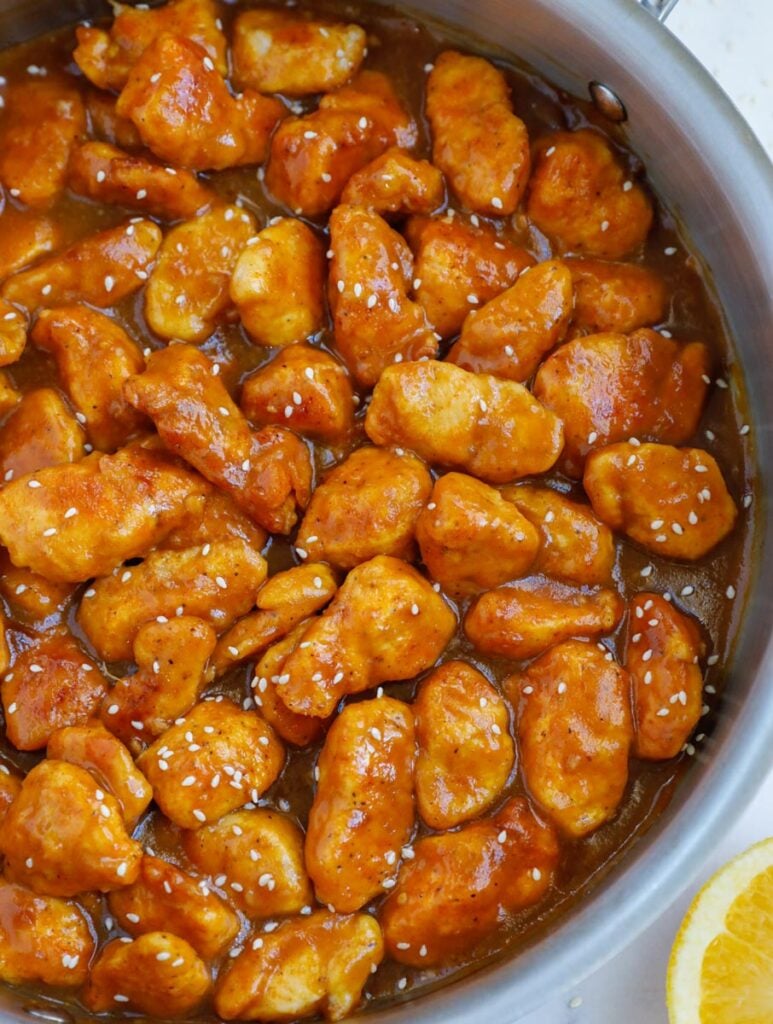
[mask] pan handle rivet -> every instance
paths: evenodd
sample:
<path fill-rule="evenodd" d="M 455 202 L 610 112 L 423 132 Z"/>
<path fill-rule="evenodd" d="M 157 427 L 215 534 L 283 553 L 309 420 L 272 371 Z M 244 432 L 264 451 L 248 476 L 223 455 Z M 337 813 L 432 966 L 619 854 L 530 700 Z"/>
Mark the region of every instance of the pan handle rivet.
<path fill-rule="evenodd" d="M 589 83 L 589 92 L 596 109 L 609 120 L 616 123 L 624 122 L 627 118 L 627 112 L 624 104 L 614 91 L 606 85 L 595 80 Z"/>

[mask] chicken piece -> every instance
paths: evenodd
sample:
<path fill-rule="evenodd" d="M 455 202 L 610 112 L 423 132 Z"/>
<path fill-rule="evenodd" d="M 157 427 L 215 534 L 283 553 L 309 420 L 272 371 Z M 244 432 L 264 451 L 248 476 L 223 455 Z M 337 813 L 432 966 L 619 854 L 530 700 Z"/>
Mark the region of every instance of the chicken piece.
<path fill-rule="evenodd" d="M 259 345 L 282 347 L 302 342 L 320 330 L 325 320 L 324 295 L 325 258 L 323 244 L 310 228 L 301 221 L 290 218 L 277 218 L 250 240 L 242 250 L 235 264 L 230 284 L 230 297 L 236 306 L 245 329 Z"/>
<path fill-rule="evenodd" d="M 564 421 L 566 442 L 561 465 L 573 477 L 581 476 L 586 455 L 597 448 L 638 435 L 673 444 L 684 443 L 697 429 L 707 391 L 706 376 L 710 366 L 709 352 L 704 344 L 697 342 L 682 345 L 647 328 L 629 335 L 601 334 L 577 338 L 561 347 L 541 365 L 534 382 L 534 395 Z"/>
<path fill-rule="evenodd" d="M 591 454 L 586 465 L 583 483 L 596 515 L 615 531 L 621 532 L 647 550 L 664 557 L 694 561 L 704 556 L 732 531 L 737 515 L 737 509 L 715 460 L 707 451 L 695 448 L 679 448 L 658 444 L 634 445 L 622 442 Z"/>
<path fill-rule="evenodd" d="M 7 739 L 19 750 L 38 750 L 44 748 L 56 729 L 86 722 L 95 711 L 107 689 L 106 683 L 94 662 L 84 654 L 72 636 L 55 633 L 42 636 L 14 657 L 13 671 L 5 675 L 0 688 L 5 714 Z"/>
<path fill-rule="evenodd" d="M 329 217 L 331 257 L 328 291 L 334 329 L 335 345 L 358 384 L 368 389 L 376 383 L 385 367 L 402 359 L 413 360 L 437 356 L 438 341 L 421 306 L 407 297 L 413 276 L 413 260 L 406 242 L 380 216 L 363 208 L 341 205 Z"/>
<path fill-rule="evenodd" d="M 144 312 L 149 325 L 157 335 L 167 340 L 204 341 L 232 311 L 229 293 L 229 283 L 239 255 L 249 238 L 254 235 L 255 221 L 251 214 L 234 205 L 220 207 L 177 226 L 168 233 L 159 251 L 158 259 L 146 287 Z"/>
<path fill-rule="evenodd" d="M 73 54 L 75 61 L 88 79 L 101 89 L 119 91 L 126 83 L 130 71 L 147 47 L 162 33 L 172 33 L 193 41 L 204 49 L 221 75 L 225 75 L 228 69 L 225 37 L 219 24 L 219 5 L 213 0 L 171 0 L 153 9 L 125 4 L 113 4 L 114 20 L 109 29 L 81 26 L 76 29 L 77 45 Z"/>
<path fill-rule="evenodd" d="M 490 62 L 481 58 L 449 50 L 438 55 L 427 82 L 426 111 L 433 135 L 433 162 L 447 177 L 453 190 L 465 206 L 474 211 L 492 216 L 505 216 L 514 213 L 526 187 L 530 170 L 529 138 L 524 123 L 513 113 L 509 89 L 504 75 Z"/>
<path fill-rule="evenodd" d="M 576 332 L 590 333 L 613 332 L 626 334 L 660 322 L 667 315 L 667 300 L 665 282 L 658 274 L 648 268 L 632 264 L 608 262 L 590 259 L 571 259 L 566 262 L 574 284 L 574 309 L 571 328 Z"/>
<path fill-rule="evenodd" d="M 88 923 L 82 911 L 75 905 L 60 899 L 37 895 L 22 887 L 0 878 L 0 978 L 4 983 L 12 985 L 41 983 L 63 988 L 79 987 L 87 980 L 89 964 L 94 948 L 94 943 Z"/>
<path fill-rule="evenodd" d="M 208 969 L 186 940 L 164 931 L 153 931 L 127 943 L 117 939 L 104 946 L 91 966 L 89 978 L 82 997 L 85 1006 L 94 1013 L 115 1012 L 117 1006 L 164 1019 L 187 1016 L 198 1008 L 212 985 Z"/>
<path fill-rule="evenodd" d="M 102 702 L 101 713 L 104 724 L 113 733 L 129 745 L 152 740 L 167 730 L 177 718 L 186 714 L 194 705 L 212 674 L 207 668 L 209 659 L 215 649 L 216 635 L 211 625 L 196 617 L 182 616 L 169 619 L 161 615 L 162 621 L 146 622 L 138 631 L 133 642 L 133 656 L 138 671 L 118 680 Z"/>
<path fill-rule="evenodd" d="M 473 372 L 489 373 L 501 378 L 523 382 L 530 378 L 546 353 L 562 340 L 572 314 L 573 296 L 572 277 L 566 265 L 558 261 L 546 261 L 523 273 L 514 285 L 479 309 L 470 311 L 464 322 L 460 338 L 452 347 L 447 358 L 451 362 Z"/>
<path fill-rule="evenodd" d="M 99 89 L 93 88 L 87 91 L 85 99 L 89 128 L 89 136 L 124 150 L 136 150 L 142 147 L 142 142 L 135 126 L 128 118 L 120 117 L 116 111 L 116 97 Z"/>
<path fill-rule="evenodd" d="M 341 203 L 353 206 L 362 206 L 384 216 L 388 215 L 429 214 L 443 205 L 445 198 L 445 184 L 441 172 L 428 161 L 417 159 L 403 149 L 392 147 L 351 176 L 341 195 Z"/>
<path fill-rule="evenodd" d="M 8 549 L 14 565 L 27 567 L 54 582 L 77 582 L 105 574 L 126 559 L 138 557 L 154 545 L 183 517 L 186 499 L 207 490 L 204 482 L 164 451 L 135 444 L 110 455 L 95 453 L 74 464 L 50 467 L 8 484 L 0 492 L 0 540 Z"/>
<path fill-rule="evenodd" d="M 417 125 L 399 102 L 389 77 L 379 72 L 363 71 L 348 85 L 322 97 L 317 110 L 302 117 L 289 117 L 280 124 L 272 139 L 270 156 L 266 174 L 266 184 L 277 199 L 295 213 L 313 217 L 325 213 L 336 205 L 346 184 L 352 175 L 392 146 L 411 148 L 418 139 Z"/>
<path fill-rule="evenodd" d="M 0 416 L 4 416 L 21 401 L 21 394 L 13 385 L 5 372 L 0 369 Z"/>
<path fill-rule="evenodd" d="M 281 93 L 288 96 L 300 96 L 331 91 L 345 85 L 358 70 L 365 56 L 367 39 L 365 31 L 359 25 L 313 20 L 282 10 L 257 9 L 242 12 L 234 23 L 233 38 L 234 81 L 239 88 L 251 88 L 264 93 Z"/>
<path fill-rule="evenodd" d="M 657 594 L 639 593 L 631 601 L 625 662 L 632 684 L 635 734 L 633 752 L 635 756 L 649 760 L 664 760 L 677 756 L 700 719 L 703 705 L 703 674 L 698 661 L 706 651 L 696 622 Z"/>
<path fill-rule="evenodd" d="M 12 618 L 24 624 L 39 627 L 60 622 L 64 619 L 76 590 L 75 584 L 51 582 L 45 577 L 26 569 L 15 567 L 5 553 L 0 558 L 0 593 L 9 607 Z"/>
<path fill-rule="evenodd" d="M 448 964 L 461 957 L 468 961 L 474 946 L 495 931 L 504 917 L 537 903 L 552 885 L 561 852 L 553 829 L 538 820 L 523 797 L 509 800 L 496 815 L 444 834 L 424 837 L 415 844 L 413 858 L 403 864 L 396 887 L 380 909 L 380 916 L 387 952 L 395 960 L 421 969 Z"/>
<path fill-rule="evenodd" d="M 262 807 L 230 813 L 214 823 L 183 835 L 183 845 L 186 853 L 198 870 L 210 876 L 223 891 L 227 891 L 232 902 L 250 918 L 266 918 L 271 916 L 297 913 L 313 899 L 311 886 L 304 864 L 303 833 L 293 819 L 267 808 Z"/>
<path fill-rule="evenodd" d="M 297 520 L 296 507 L 305 507 L 310 496 L 312 469 L 308 450 L 300 439 L 280 427 L 267 427 L 253 433 L 245 418 L 232 400 L 220 378 L 212 373 L 212 364 L 205 354 L 190 346 L 180 344 L 156 352 L 149 358 L 146 372 L 125 382 L 124 392 L 133 405 L 150 416 L 167 448 L 184 458 L 215 485 L 224 489 L 253 520 L 271 532 L 289 533 Z"/>
<path fill-rule="evenodd" d="M 5 675 L 10 667 L 11 659 L 10 649 L 8 643 L 5 614 L 4 609 L 0 613 L 0 675 Z"/>
<path fill-rule="evenodd" d="M 272 131 L 287 110 L 277 98 L 261 96 L 250 89 L 234 98 L 204 47 L 182 36 L 164 33 L 157 37 L 144 51 L 132 68 L 116 105 L 116 113 L 133 121 L 144 144 L 161 160 L 193 171 L 220 170 L 231 167 L 262 163 L 266 156 Z"/>
<path fill-rule="evenodd" d="M 503 699 L 481 672 L 461 661 L 451 661 L 443 664 L 422 681 L 413 706 L 418 747 L 415 784 L 418 810 L 425 823 L 435 830 L 446 830 L 480 815 L 494 803 L 504 788 L 514 764 L 515 750 L 509 731 L 509 714 Z"/>
<path fill-rule="evenodd" d="M 257 426 L 290 423 L 296 432 L 331 445 L 343 445 L 351 435 L 354 425 L 354 396 L 350 377 L 344 367 L 328 353 L 308 345 L 294 344 L 276 355 L 273 360 L 248 377 L 243 386 L 240 405 L 245 416 Z"/>
<path fill-rule="evenodd" d="M 220 974 L 215 993 L 215 1010 L 223 1020 L 287 1021 L 322 1013 L 328 1020 L 337 1021 L 347 1017 L 359 1004 L 363 987 L 383 957 L 383 943 L 378 922 L 368 914 L 341 916 L 325 911 L 319 911 L 308 917 L 303 917 L 284 922 L 274 932 L 254 938 L 228 969 Z"/>
<path fill-rule="evenodd" d="M 129 207 L 165 220 L 178 220 L 193 216 L 218 200 L 216 194 L 202 184 L 188 171 L 162 167 L 141 156 L 131 155 L 107 143 L 92 140 L 75 148 L 70 159 L 68 173 L 68 185 L 75 192 L 98 202 Z"/>
<path fill-rule="evenodd" d="M 109 662 L 131 659 L 135 640 L 142 625 L 160 617 L 191 616 L 205 621 L 219 634 L 253 607 L 256 595 L 266 576 L 267 566 L 263 557 L 242 540 L 233 539 L 181 551 L 154 551 L 143 562 L 97 580 L 84 597 L 78 612 L 79 625 L 100 656 Z M 153 712 L 153 702 L 147 710 Z"/>
<path fill-rule="evenodd" d="M 633 740 L 628 673 L 595 646 L 576 640 L 569 640 L 554 647 L 534 662 L 520 675 L 511 677 L 505 684 L 512 703 L 517 709 L 517 727 L 522 769 L 528 790 L 560 828 L 571 836 L 578 837 L 588 834 L 613 817 L 625 791 L 628 775 L 628 758 Z"/>
<path fill-rule="evenodd" d="M 629 170 L 621 163 L 606 137 L 594 130 L 583 129 L 573 132 L 556 132 L 540 140 L 534 148 L 534 165 L 529 184 L 527 215 L 561 252 L 572 251 L 615 260 L 637 249 L 646 239 L 653 220 L 652 202 L 643 188 L 630 180 Z"/>
<path fill-rule="evenodd" d="M 22 477 L 47 467 L 76 462 L 84 456 L 85 432 L 57 391 L 52 388 L 40 388 L 25 393 L 0 430 L 0 477 L 6 480 Z"/>
<path fill-rule="evenodd" d="M 73 144 L 86 130 L 85 109 L 78 89 L 65 78 L 53 75 L 34 79 L 28 79 L 10 85 L 5 95 L 5 110 L 0 118 L 0 183 L 25 205 L 47 208 L 64 188 L 68 160 Z"/>
<path fill-rule="evenodd" d="M 529 253 L 506 239 L 501 239 L 489 225 L 473 224 L 456 217 L 445 216 L 441 218 L 415 217 L 408 220 L 405 235 L 415 257 L 414 278 L 414 294 L 434 328 L 445 339 L 458 333 L 471 309 L 486 303 L 514 284 L 520 273 L 535 263 Z"/>
<path fill-rule="evenodd" d="M 501 492 L 538 531 L 539 545 L 532 572 L 568 582 L 588 586 L 610 584 L 616 555 L 612 532 L 594 514 L 590 506 L 577 502 L 550 488 L 526 485 L 504 487 Z"/>
<path fill-rule="evenodd" d="M 358 449 L 332 470 L 314 492 L 297 535 L 296 544 L 314 560 L 327 562 L 339 568 L 349 569 L 377 555 L 389 555 L 411 561 L 415 554 L 414 535 L 418 518 L 432 492 L 432 478 L 423 462 L 410 453 L 373 447 L 364 447 Z"/>
<path fill-rule="evenodd" d="M 243 540 L 258 552 L 264 548 L 267 538 L 266 532 L 255 524 L 236 504 L 231 496 L 211 486 L 206 494 L 190 499 L 186 504 L 186 516 L 159 544 L 159 549 L 183 551 L 193 547 L 229 540 Z"/>
<path fill-rule="evenodd" d="M 278 693 L 283 676 L 284 662 L 303 640 L 308 623 L 303 621 L 284 637 L 265 652 L 255 667 L 255 673 L 251 683 L 254 702 L 260 713 L 285 742 L 303 749 L 318 741 L 323 735 L 330 720 L 297 714 L 289 710 Z"/>
<path fill-rule="evenodd" d="M 208 821 L 214 821 L 250 800 L 256 802 L 277 777 L 284 764 L 284 749 L 269 725 L 253 713 L 242 711 L 228 699 L 202 701 L 183 719 L 169 729 L 141 755 L 137 763 L 152 785 L 156 802 L 167 817 L 182 828 L 195 830 Z"/>
<path fill-rule="evenodd" d="M 110 793 L 104 792 L 91 774 L 79 765 L 47 759 L 33 767 L 23 781 L 21 791 L 9 809 L 0 836 L 0 852 L 6 857 L 5 870 L 6 877 L 44 895 L 68 897 L 94 890 L 105 892 L 130 884 L 136 879 L 142 854 L 142 846 L 127 834 L 120 805 Z"/>
<path fill-rule="evenodd" d="M 455 616 L 449 607 L 418 572 L 406 563 L 390 556 L 378 556 L 353 569 L 324 613 L 309 623 L 302 640 L 283 665 L 279 695 L 289 710 L 324 719 L 333 712 L 342 697 L 369 689 L 385 682 L 409 679 L 433 665 L 448 643 L 456 627 Z"/>
<path fill-rule="evenodd" d="M 132 885 L 110 894 L 108 899 L 110 911 L 124 930 L 134 937 L 151 932 L 164 930 L 185 938 L 203 959 L 209 960 L 219 956 L 230 946 L 240 930 L 239 918 L 226 902 L 196 879 L 172 864 L 155 856 L 145 855 L 142 860 L 138 878 Z"/>
<path fill-rule="evenodd" d="M 44 306 L 49 307 L 76 302 L 84 302 L 101 308 L 115 305 L 141 287 L 161 242 L 161 231 L 157 225 L 147 220 L 138 220 L 113 227 L 79 240 L 64 250 L 9 278 L 2 287 L 1 293 L 4 298 L 33 312 Z"/>
<path fill-rule="evenodd" d="M 543 577 L 532 577 L 483 594 L 469 610 L 464 622 L 465 633 L 476 648 L 485 654 L 514 659 L 530 658 L 571 637 L 595 638 L 613 631 L 624 614 L 624 603 L 616 591 L 609 589 L 580 589 Z"/>
<path fill-rule="evenodd" d="M 235 664 L 256 655 L 291 631 L 301 622 L 322 609 L 336 595 L 337 579 L 329 566 L 319 563 L 309 563 L 275 574 L 263 585 L 256 598 L 256 610 L 235 623 L 219 640 L 213 656 L 213 665 L 216 676 L 221 675 Z"/>
<path fill-rule="evenodd" d="M 411 449 L 430 463 L 460 469 L 491 483 L 505 483 L 519 477 L 542 473 L 553 466 L 563 447 L 563 428 L 561 420 L 536 400 L 521 384 L 482 374 L 474 374 L 448 363 L 429 361 L 388 366 L 379 380 L 366 416 L 365 429 L 371 440 L 378 445 L 399 444 Z"/>
<path fill-rule="evenodd" d="M 422 559 L 430 575 L 451 595 L 458 597 L 479 592 L 524 575 L 533 563 L 539 547 L 539 533 L 526 518 L 493 488 L 470 476 L 452 472 L 438 479 L 431 494 L 431 501 L 418 517 L 415 528 Z"/>
<path fill-rule="evenodd" d="M 0 761 L 0 827 L 3 823 L 9 808 L 18 795 L 21 789 L 21 778 L 12 772 L 7 765 Z"/>
<path fill-rule="evenodd" d="M 7 204 L 0 214 L 0 281 L 29 265 L 41 257 L 46 255 L 59 246 L 61 239 L 61 230 L 57 222 L 46 216 L 30 210 L 22 210 Z"/>
<path fill-rule="evenodd" d="M 305 847 L 306 863 L 318 901 L 341 913 L 354 912 L 392 886 L 402 848 L 409 842 L 414 828 L 413 778 L 415 757 L 415 737 L 413 715 L 409 706 L 392 698 L 384 697 L 346 706 L 332 724 L 318 760 L 316 793 L 309 815 Z"/>
<path fill-rule="evenodd" d="M 113 451 L 146 426 L 148 422 L 125 399 L 122 392 L 123 381 L 144 369 L 145 361 L 140 350 L 119 324 L 108 317 L 82 304 L 41 311 L 31 334 L 32 341 L 39 348 L 52 354 L 70 400 L 84 419 L 90 442 L 100 450 Z"/>
<path fill-rule="evenodd" d="M 10 303 L 0 298 L 0 366 L 10 365 L 18 361 L 24 350 L 27 338 L 27 322 L 23 313 Z"/>
<path fill-rule="evenodd" d="M 77 765 L 85 769 L 114 796 L 120 807 L 127 826 L 132 829 L 153 799 L 152 788 L 136 766 L 127 748 L 101 725 L 97 720 L 82 725 L 59 729 L 51 737 L 48 744 L 47 755 L 49 759 Z"/>

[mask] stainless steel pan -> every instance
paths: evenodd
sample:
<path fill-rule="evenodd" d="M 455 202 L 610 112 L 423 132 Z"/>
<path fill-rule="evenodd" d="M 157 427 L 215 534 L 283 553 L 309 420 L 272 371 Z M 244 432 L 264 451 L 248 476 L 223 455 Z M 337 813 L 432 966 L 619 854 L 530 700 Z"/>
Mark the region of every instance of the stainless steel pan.
<path fill-rule="evenodd" d="M 574 985 L 637 936 L 681 892 L 773 762 L 773 430 L 773 170 L 760 146 L 722 91 L 698 63 L 653 16 L 673 6 L 673 0 L 592 0 L 412 0 L 413 10 L 446 20 L 527 61 L 546 77 L 576 94 L 584 95 L 591 81 L 605 83 L 623 102 L 628 113 L 627 132 L 631 145 L 644 160 L 652 183 L 683 222 L 712 276 L 738 356 L 733 376 L 745 380 L 760 472 L 755 505 L 757 546 L 755 568 L 715 730 L 665 814 L 590 897 L 553 930 L 510 961 L 487 968 L 422 999 L 368 1016 L 375 1024 L 438 1022 L 445 1024 L 507 1024 L 561 990 Z M 101 11 L 97 0 L 0 0 L 0 47 Z M 18 994 L 0 990 L 0 1019 L 6 1024 L 30 1024 L 29 1006 Z"/>

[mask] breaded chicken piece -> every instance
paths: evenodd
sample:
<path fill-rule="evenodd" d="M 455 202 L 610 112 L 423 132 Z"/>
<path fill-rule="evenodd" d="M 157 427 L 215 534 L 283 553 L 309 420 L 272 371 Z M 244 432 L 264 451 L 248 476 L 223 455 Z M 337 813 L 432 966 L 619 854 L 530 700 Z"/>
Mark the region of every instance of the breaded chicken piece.
<path fill-rule="evenodd" d="M 20 478 L 44 468 L 79 462 L 85 454 L 86 434 L 57 390 L 45 387 L 26 392 L 0 429 L 0 477 L 7 481 Z"/>
<path fill-rule="evenodd" d="M 15 388 L 7 374 L 0 369 L 0 417 L 5 415 L 16 406 L 21 399 L 21 393 Z"/>
<path fill-rule="evenodd" d="M 37 630 L 52 627 L 62 621 L 65 616 L 77 589 L 76 584 L 52 582 L 45 577 L 28 569 L 14 566 L 5 552 L 0 557 L 0 591 L 9 609 L 12 618 L 25 625 L 34 626 Z"/>
<path fill-rule="evenodd" d="M 27 338 L 27 320 L 22 311 L 4 299 L 0 299 L 0 366 L 6 366 L 17 362 L 25 349 Z M 2 221 L 0 221 L 0 229 L 2 226 Z"/>
<path fill-rule="evenodd" d="M 449 50 L 438 55 L 427 81 L 426 110 L 433 137 L 433 162 L 446 175 L 453 190 L 468 209 L 491 216 L 508 216 L 516 210 L 529 179 L 530 165 L 529 139 L 525 125 L 513 112 L 508 86 L 503 73 L 485 59 Z"/>
<path fill-rule="evenodd" d="M 22 779 L 11 770 L 11 768 L 2 761 L 0 761 L 0 825 L 2 825 L 8 810 L 11 805 L 20 792 Z"/>
<path fill-rule="evenodd" d="M 6 204 L 0 215 L 0 281 L 4 280 L 13 273 L 28 266 L 41 257 L 49 254 L 61 244 L 61 229 L 59 224 L 51 218 L 38 212 L 19 208 Z"/>
<path fill-rule="evenodd" d="M 142 142 L 135 126 L 130 120 L 119 116 L 116 111 L 116 96 L 96 88 L 91 88 L 86 91 L 85 100 L 88 122 L 88 133 L 91 138 L 118 147 L 123 150 L 136 150 L 142 148 Z"/>
<path fill-rule="evenodd" d="M 378 445 L 398 444 L 410 449 L 432 464 L 463 470 L 490 483 L 506 483 L 516 478 L 544 472 L 553 466 L 563 447 L 563 428 L 561 420 L 543 406 L 521 384 L 482 374 L 474 374 L 448 363 L 431 361 L 407 363 L 388 367 L 379 380 L 366 416 L 365 429 L 371 440 Z"/>
<path fill-rule="evenodd" d="M 341 913 L 354 912 L 392 886 L 403 847 L 410 841 L 414 827 L 413 777 L 415 758 L 415 738 L 413 713 L 407 704 L 385 697 L 346 706 L 333 723 L 326 738 L 316 769 L 317 785 L 309 817 L 305 848 L 306 863 L 318 901 Z"/>
<path fill-rule="evenodd" d="M 662 277 L 649 268 L 635 264 L 576 258 L 565 262 L 571 273 L 574 286 L 574 308 L 571 328 L 573 332 L 594 334 L 608 332 L 628 334 L 642 327 L 648 327 L 661 321 L 667 316 L 667 301 L 665 283 Z"/>
<path fill-rule="evenodd" d="M 390 215 L 429 214 L 443 205 L 445 198 L 445 184 L 441 172 L 427 160 L 418 159 L 405 150 L 398 147 L 392 147 L 351 176 L 341 195 L 340 203 L 355 206 L 361 206 L 384 216 Z"/>
<path fill-rule="evenodd" d="M 223 541 L 239 539 L 245 541 L 256 551 L 261 551 L 266 543 L 267 533 L 254 523 L 236 504 L 231 496 L 210 485 L 206 493 L 188 500 L 186 504 L 186 515 L 176 527 L 164 537 L 158 548 L 165 550 L 183 551 L 190 548 Z"/>

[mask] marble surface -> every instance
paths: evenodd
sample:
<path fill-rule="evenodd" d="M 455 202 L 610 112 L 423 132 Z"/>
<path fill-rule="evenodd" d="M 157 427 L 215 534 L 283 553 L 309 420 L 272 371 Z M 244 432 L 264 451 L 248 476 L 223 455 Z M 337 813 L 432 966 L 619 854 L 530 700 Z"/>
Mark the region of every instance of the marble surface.
<path fill-rule="evenodd" d="M 671 944 L 689 903 L 704 881 L 721 865 L 754 842 L 773 833 L 773 771 L 762 782 L 757 795 L 718 846 L 707 863 L 701 866 L 683 895 L 640 938 L 583 983 L 553 998 L 541 1009 L 519 1019 L 519 1024 L 651 1024 L 667 1024 L 664 992 L 666 968 Z M 773 36 L 773 0 L 681 0 L 667 21 L 669 29 L 677 35 L 715 76 L 761 140 L 769 154 L 773 155 L 773 64 L 770 47 Z"/>

